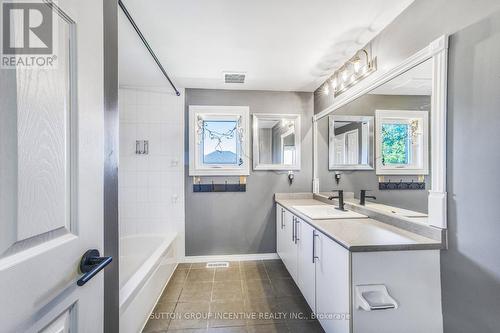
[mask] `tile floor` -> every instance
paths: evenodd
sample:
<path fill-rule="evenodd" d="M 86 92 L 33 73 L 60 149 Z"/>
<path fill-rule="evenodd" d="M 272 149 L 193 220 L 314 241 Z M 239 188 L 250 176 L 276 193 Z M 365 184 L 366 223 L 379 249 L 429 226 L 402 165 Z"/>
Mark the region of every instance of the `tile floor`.
<path fill-rule="evenodd" d="M 281 260 L 230 262 L 229 268 L 206 269 L 205 263 L 189 264 L 179 264 L 142 333 L 161 332 L 196 333 L 200 332 L 221 333 L 246 333 L 301 332 L 314 333 L 323 331 L 318 321 L 311 318 L 311 310 L 287 271 Z"/>

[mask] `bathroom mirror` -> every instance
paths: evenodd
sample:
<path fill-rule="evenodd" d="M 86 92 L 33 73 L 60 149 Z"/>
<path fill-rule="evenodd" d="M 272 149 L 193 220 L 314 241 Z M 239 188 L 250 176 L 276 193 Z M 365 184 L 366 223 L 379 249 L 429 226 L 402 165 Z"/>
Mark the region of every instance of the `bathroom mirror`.
<path fill-rule="evenodd" d="M 300 170 L 300 116 L 291 114 L 253 114 L 253 166 L 254 170 Z"/>
<path fill-rule="evenodd" d="M 338 189 L 354 193 L 353 203 L 359 203 L 361 190 L 370 190 L 369 195 L 377 198 L 366 200 L 366 205 L 386 210 L 388 214 L 398 214 L 405 218 L 415 218 L 420 222 L 446 228 L 446 83 L 447 37 L 443 36 L 435 41 L 394 68 L 377 76 L 371 83 L 354 87 L 333 101 L 332 105 L 315 115 L 313 120 L 314 138 L 314 171 L 313 188 L 315 193 L 323 193 Z"/>
<path fill-rule="evenodd" d="M 329 170 L 373 170 L 373 116 L 367 116 L 331 115 L 328 117 L 329 121 Z"/>

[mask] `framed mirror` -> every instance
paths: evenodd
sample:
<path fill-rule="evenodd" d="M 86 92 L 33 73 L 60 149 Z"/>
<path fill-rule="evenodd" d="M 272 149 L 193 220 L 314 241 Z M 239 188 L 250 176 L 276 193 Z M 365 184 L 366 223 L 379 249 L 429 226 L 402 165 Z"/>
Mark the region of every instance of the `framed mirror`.
<path fill-rule="evenodd" d="M 253 114 L 253 170 L 300 170 L 300 115 L 290 114 L 256 114 Z"/>
<path fill-rule="evenodd" d="M 373 121 L 374 117 L 370 116 L 331 115 L 328 117 L 329 123 L 329 170 L 373 170 Z"/>
<path fill-rule="evenodd" d="M 313 174 L 313 193 L 329 192 L 336 188 L 355 193 L 353 203 L 359 202 L 360 190 L 371 190 L 370 195 L 376 196 L 376 201 L 367 203 L 374 207 L 378 206 L 392 213 L 397 212 L 402 218 L 410 218 L 422 223 L 442 228 L 447 228 L 446 194 L 446 102 L 448 42 L 447 36 L 442 36 L 421 50 L 386 72 L 375 75 L 336 98 L 330 106 L 318 113 L 313 118 L 314 161 Z M 361 119 L 352 117 L 374 117 L 372 139 L 374 141 L 372 169 L 350 169 L 354 162 L 363 162 L 363 136 L 343 126 L 353 126 L 345 119 Z"/>

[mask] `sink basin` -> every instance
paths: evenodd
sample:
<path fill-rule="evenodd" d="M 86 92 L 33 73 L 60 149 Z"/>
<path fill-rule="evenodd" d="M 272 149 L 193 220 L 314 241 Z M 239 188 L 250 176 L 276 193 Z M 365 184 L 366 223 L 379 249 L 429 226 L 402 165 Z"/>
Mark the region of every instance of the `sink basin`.
<path fill-rule="evenodd" d="M 299 205 L 297 206 L 292 206 L 294 209 L 312 219 L 338 219 L 361 218 L 366 218 L 366 216 L 352 211 L 342 211 L 337 209 L 333 206 L 329 205 Z"/>
<path fill-rule="evenodd" d="M 394 214 L 406 217 L 425 217 L 429 216 L 427 214 L 413 211 L 395 207 L 376 203 L 369 203 L 367 202 L 365 206 L 368 208 L 370 208 L 382 211 L 389 214 Z"/>

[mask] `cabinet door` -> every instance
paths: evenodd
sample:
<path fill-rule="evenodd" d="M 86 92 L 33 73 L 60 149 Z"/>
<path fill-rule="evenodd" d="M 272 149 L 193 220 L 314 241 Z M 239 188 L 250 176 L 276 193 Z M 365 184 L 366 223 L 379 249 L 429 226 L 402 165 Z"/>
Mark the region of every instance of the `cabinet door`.
<path fill-rule="evenodd" d="M 284 208 L 277 204 L 276 209 L 276 223 L 277 245 L 277 253 L 279 257 L 283 259 L 284 254 L 285 250 L 285 243 L 284 245 L 285 237 L 285 232 L 284 215 L 285 211 Z"/>
<path fill-rule="evenodd" d="M 343 333 L 348 333 L 350 329 L 350 301 L 349 297 L 350 283 L 349 252 L 341 246 L 321 233 L 316 231 L 315 235 L 316 271 L 316 311 L 319 321 L 326 332 Z"/>
<path fill-rule="evenodd" d="M 295 216 L 291 213 L 285 209 L 284 218 L 285 232 L 283 233 L 284 237 L 283 243 L 284 251 L 285 255 L 283 261 L 288 271 L 294 280 L 297 281 L 297 247 L 295 243 Z"/>
<path fill-rule="evenodd" d="M 299 222 L 297 226 L 297 235 L 298 257 L 298 279 L 297 284 L 302 293 L 312 310 L 315 311 L 315 261 L 313 257 L 313 250 L 314 228 L 307 223 L 299 219 Z"/>

